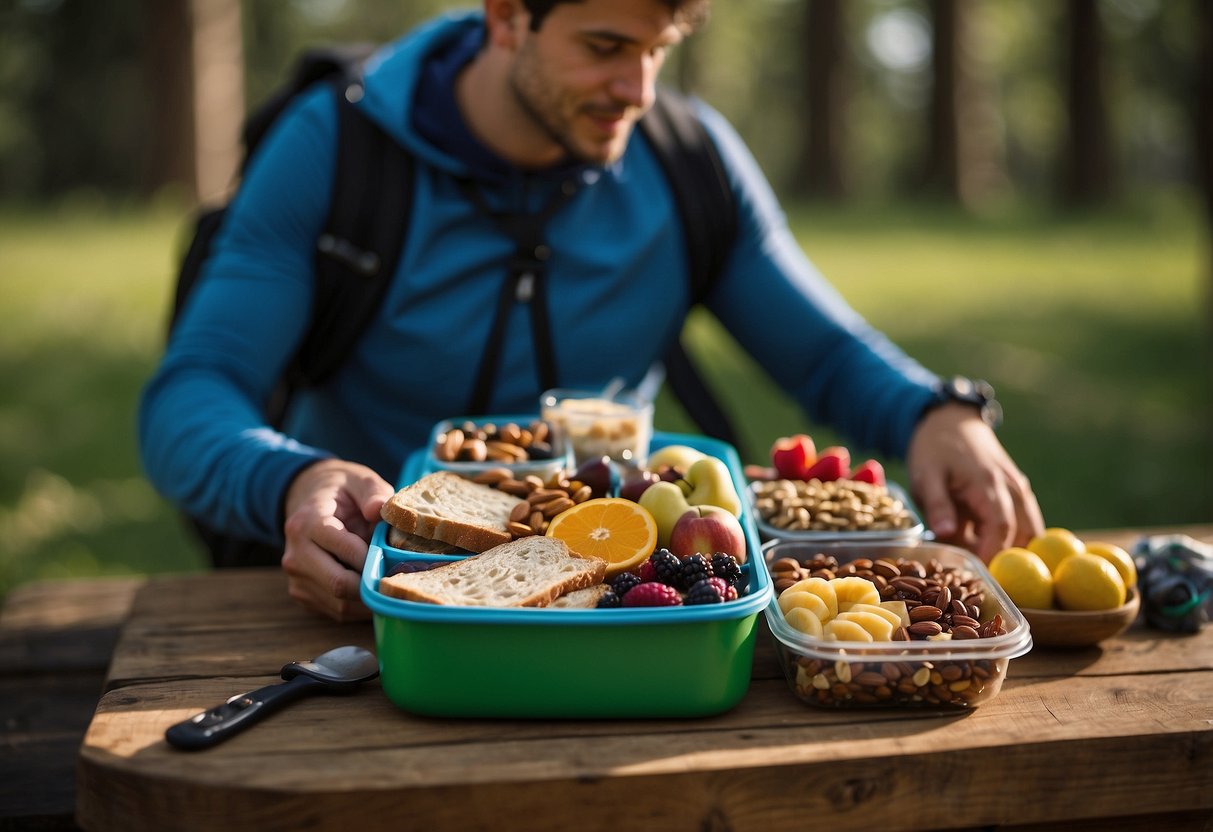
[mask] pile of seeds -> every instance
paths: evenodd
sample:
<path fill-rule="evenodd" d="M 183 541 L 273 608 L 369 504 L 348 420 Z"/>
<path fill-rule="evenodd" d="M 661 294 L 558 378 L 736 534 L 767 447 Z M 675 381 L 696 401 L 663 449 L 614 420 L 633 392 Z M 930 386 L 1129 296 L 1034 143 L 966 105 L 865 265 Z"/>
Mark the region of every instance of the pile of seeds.
<path fill-rule="evenodd" d="M 754 508 L 759 517 L 775 528 L 792 531 L 883 531 L 909 528 L 913 522 L 912 516 L 902 501 L 893 497 L 886 487 L 846 479 L 831 481 L 782 479 L 756 482 L 754 486 Z"/>

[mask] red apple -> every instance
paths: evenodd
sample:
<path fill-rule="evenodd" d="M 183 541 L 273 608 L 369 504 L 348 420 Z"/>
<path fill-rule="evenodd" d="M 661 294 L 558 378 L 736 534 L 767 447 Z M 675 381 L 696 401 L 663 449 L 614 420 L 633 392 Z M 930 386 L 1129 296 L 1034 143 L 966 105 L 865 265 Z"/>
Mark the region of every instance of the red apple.
<path fill-rule="evenodd" d="M 850 478 L 856 481 L 868 483 L 877 486 L 884 486 L 886 482 L 884 470 L 881 464 L 877 461 L 873 459 L 868 459 L 853 471 Z"/>
<path fill-rule="evenodd" d="M 772 464 L 780 476 L 786 479 L 803 479 L 807 469 L 814 464 L 817 457 L 813 440 L 805 434 L 797 434 L 792 436 L 779 438 L 773 444 L 771 451 Z"/>
<path fill-rule="evenodd" d="M 624 480 L 619 491 L 619 497 L 639 503 L 640 497 L 649 486 L 662 480 L 658 473 L 642 470 L 629 474 Z"/>
<path fill-rule="evenodd" d="M 721 552 L 734 556 L 740 564 L 746 560 L 746 542 L 744 532 L 737 518 L 728 510 L 712 505 L 696 505 L 679 517 L 670 533 L 669 550 L 681 558 L 697 553 L 707 555 Z"/>
<path fill-rule="evenodd" d="M 824 482 L 845 478 L 849 476 L 850 453 L 845 447 L 837 446 L 832 446 L 823 450 L 818 456 L 816 462 L 805 471 L 804 479 L 817 479 Z"/>

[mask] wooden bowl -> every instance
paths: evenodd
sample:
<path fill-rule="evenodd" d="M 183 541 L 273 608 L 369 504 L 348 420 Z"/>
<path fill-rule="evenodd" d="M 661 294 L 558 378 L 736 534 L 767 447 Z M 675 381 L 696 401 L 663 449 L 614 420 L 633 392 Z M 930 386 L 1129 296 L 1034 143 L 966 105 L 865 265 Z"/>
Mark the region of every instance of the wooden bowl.
<path fill-rule="evenodd" d="M 1034 644 L 1050 647 L 1082 647 L 1091 646 L 1121 633 L 1131 625 L 1137 616 L 1140 605 L 1140 595 L 1135 587 L 1130 589 L 1125 604 L 1115 609 L 1099 611 L 1074 611 L 1021 608 L 1021 612 L 1028 621 Z"/>

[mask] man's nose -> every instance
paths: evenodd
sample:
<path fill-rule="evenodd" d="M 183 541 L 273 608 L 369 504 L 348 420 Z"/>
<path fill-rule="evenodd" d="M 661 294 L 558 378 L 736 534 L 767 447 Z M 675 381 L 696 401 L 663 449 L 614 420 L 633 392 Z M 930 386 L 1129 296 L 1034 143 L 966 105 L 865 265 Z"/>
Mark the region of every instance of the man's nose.
<path fill-rule="evenodd" d="M 646 110 L 655 101 L 655 87 L 660 61 L 654 56 L 646 54 L 634 60 L 629 61 L 623 66 L 612 80 L 610 91 L 616 100 L 631 107 Z"/>

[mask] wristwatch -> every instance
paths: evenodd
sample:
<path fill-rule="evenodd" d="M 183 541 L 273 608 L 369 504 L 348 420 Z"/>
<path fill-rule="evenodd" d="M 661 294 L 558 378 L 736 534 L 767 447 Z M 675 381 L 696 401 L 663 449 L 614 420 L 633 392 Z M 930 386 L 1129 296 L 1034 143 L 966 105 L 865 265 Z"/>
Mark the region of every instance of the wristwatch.
<path fill-rule="evenodd" d="M 999 428 L 1003 419 L 1003 410 L 1001 404 L 996 400 L 994 388 L 985 380 L 975 380 L 962 376 L 954 376 L 940 382 L 936 388 L 935 397 L 927 409 L 950 402 L 955 402 L 972 406 L 977 408 L 983 421 L 993 429 Z"/>

